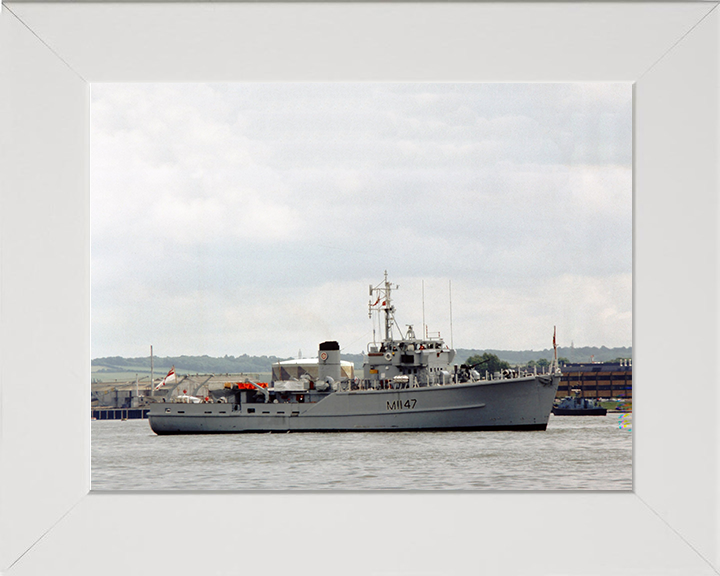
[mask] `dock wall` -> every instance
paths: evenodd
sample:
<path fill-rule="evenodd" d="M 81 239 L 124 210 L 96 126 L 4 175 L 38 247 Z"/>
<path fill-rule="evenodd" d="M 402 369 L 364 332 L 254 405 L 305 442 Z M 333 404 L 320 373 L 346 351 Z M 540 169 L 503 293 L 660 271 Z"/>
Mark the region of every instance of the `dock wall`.
<path fill-rule="evenodd" d="M 130 409 L 99 408 L 92 410 L 92 419 L 99 420 L 115 420 L 138 419 L 146 419 L 148 416 L 149 409 L 130 408 Z"/>

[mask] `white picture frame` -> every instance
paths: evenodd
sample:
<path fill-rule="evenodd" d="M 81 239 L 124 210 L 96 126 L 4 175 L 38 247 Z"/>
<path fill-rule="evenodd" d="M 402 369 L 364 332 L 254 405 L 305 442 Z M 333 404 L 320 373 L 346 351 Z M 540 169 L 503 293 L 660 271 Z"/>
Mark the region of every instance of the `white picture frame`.
<path fill-rule="evenodd" d="M 10 574 L 356 574 L 360 575 L 519 574 L 717 574 L 720 570 L 720 501 L 717 356 L 718 334 L 717 259 L 720 14 L 716 2 L 522 4 L 518 3 L 275 4 L 269 3 L 7 3 L 0 13 L 0 572 Z M 95 81 L 621 81 L 635 84 L 634 229 L 634 485 L 633 493 L 177 493 L 90 493 L 90 290 L 89 93 Z M 690 389 L 678 399 L 678 386 Z"/>

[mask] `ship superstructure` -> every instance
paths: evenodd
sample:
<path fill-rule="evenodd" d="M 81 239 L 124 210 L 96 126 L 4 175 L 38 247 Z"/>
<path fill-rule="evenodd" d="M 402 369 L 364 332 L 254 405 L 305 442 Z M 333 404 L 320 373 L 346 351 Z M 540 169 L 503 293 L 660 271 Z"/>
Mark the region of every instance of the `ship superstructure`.
<path fill-rule="evenodd" d="M 447 384 L 458 381 L 457 366 L 453 367 L 452 363 L 455 357 L 455 351 L 448 348 L 440 336 L 433 338 L 417 338 L 412 325 L 408 325 L 405 336 L 395 340 L 394 335 L 394 328 L 401 332 L 394 315 L 395 308 L 392 302 L 392 291 L 394 287 L 388 280 L 386 271 L 384 281 L 376 287 L 370 286 L 369 316 L 376 314 L 383 324 L 383 337 L 381 342 L 374 341 L 368 345 L 367 358 L 364 364 L 364 385 L 376 388 L 386 386 L 390 383 L 412 387 L 421 387 L 440 384 Z"/>

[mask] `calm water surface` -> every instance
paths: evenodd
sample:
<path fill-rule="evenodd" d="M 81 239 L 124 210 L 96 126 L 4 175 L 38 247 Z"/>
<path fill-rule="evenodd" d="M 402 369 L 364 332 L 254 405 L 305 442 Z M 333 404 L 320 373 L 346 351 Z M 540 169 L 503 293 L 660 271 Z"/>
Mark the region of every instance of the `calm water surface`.
<path fill-rule="evenodd" d="M 632 432 L 618 425 L 618 413 L 602 417 L 551 417 L 547 430 L 542 432 L 277 433 L 242 435 L 157 436 L 150 429 L 147 420 L 92 421 L 92 490 L 441 490 L 632 490 Z"/>

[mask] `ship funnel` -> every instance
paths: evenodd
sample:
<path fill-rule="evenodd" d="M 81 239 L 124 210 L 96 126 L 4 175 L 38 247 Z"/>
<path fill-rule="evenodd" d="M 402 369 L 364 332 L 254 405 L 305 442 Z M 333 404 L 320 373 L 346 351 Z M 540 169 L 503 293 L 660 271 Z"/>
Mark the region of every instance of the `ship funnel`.
<path fill-rule="evenodd" d="M 335 381 L 341 381 L 340 349 L 339 344 L 335 341 L 327 341 L 319 344 L 318 361 L 318 381 L 325 381 L 328 376 Z"/>

